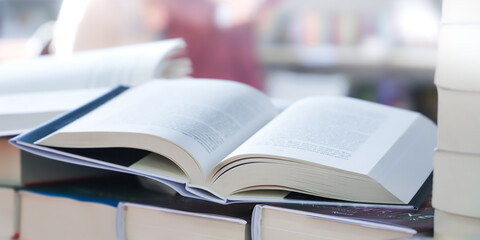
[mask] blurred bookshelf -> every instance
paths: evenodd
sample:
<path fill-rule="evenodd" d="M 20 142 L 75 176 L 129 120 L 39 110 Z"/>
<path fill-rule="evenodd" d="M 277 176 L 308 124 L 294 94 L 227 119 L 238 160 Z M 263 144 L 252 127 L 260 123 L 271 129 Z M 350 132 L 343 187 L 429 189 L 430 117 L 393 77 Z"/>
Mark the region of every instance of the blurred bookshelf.
<path fill-rule="evenodd" d="M 277 98 L 314 94 L 343 94 L 420 111 L 434 120 L 436 119 L 436 92 L 433 83 L 436 60 L 436 42 L 440 19 L 441 0 L 363 0 L 359 1 L 341 0 L 300 0 L 294 1 L 284 0 L 279 1 L 262 14 L 255 25 L 257 40 L 258 57 L 265 69 L 267 92 Z M 56 19 L 62 0 L 0 0 L 0 60 L 35 56 L 45 43 L 38 34 L 41 25 Z M 24 54 L 12 51 L 30 46 L 29 52 Z M 36 47 L 31 51 L 32 39 L 36 39 Z M 282 95 L 297 90 L 297 94 Z M 331 89 L 330 93 L 324 89 Z"/>
<path fill-rule="evenodd" d="M 361 47 L 349 46 L 320 45 L 316 46 L 266 45 L 259 48 L 259 52 L 262 62 L 268 66 L 290 68 L 302 71 L 320 71 L 324 72 L 341 71 L 354 74 L 362 74 L 362 70 L 368 71 L 370 74 L 374 75 L 385 70 L 398 71 L 409 71 L 410 75 L 428 78 L 432 76 L 436 60 L 436 49 L 399 47 L 390 49 L 377 54 Z"/>
<path fill-rule="evenodd" d="M 277 76 L 269 72 L 286 71 L 301 73 L 318 74 L 319 83 L 324 76 L 328 77 L 334 74 L 343 74 L 350 84 L 347 95 L 420 111 L 432 119 L 436 120 L 436 96 L 433 82 L 436 60 L 436 42 L 440 19 L 441 0 L 365 0 L 359 1 L 339 0 L 335 1 L 325 0 L 300 0 L 298 1 L 282 1 L 263 15 L 256 27 L 259 60 L 263 63 L 268 76 Z M 276 80 L 266 78 L 267 82 Z"/>

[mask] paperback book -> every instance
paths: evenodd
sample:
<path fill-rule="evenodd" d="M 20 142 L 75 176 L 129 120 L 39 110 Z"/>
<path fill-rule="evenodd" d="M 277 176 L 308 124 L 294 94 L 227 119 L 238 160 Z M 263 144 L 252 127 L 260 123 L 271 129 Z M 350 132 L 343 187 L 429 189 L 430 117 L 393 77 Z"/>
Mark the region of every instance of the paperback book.
<path fill-rule="evenodd" d="M 196 80 L 152 81 L 131 89 L 121 87 L 58 119 L 13 139 L 11 143 L 27 151 L 60 161 L 140 175 L 162 182 L 184 195 L 222 203 L 238 201 L 252 201 L 289 202 L 287 196 L 292 193 L 356 203 L 409 205 L 418 206 L 430 192 L 429 178 L 433 168 L 433 150 L 436 145 L 436 125 L 418 113 L 346 97 L 313 97 L 297 101 L 278 114 L 269 98 L 259 91 L 243 84 L 224 80 Z M 301 202 L 307 199 L 295 199 L 291 201 Z"/>

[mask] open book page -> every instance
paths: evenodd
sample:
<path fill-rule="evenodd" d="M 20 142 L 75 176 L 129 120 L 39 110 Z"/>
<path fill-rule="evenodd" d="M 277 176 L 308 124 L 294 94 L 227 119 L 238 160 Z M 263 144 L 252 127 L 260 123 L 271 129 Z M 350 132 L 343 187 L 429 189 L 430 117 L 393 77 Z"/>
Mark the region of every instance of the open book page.
<path fill-rule="evenodd" d="M 87 89 L 83 89 L 63 90 L 28 93 L 4 94 L 0 94 L 0 125 L 0 136 L 4 136 L 18 134 L 25 130 L 30 129 L 68 110 L 75 109 L 100 96 L 108 92 L 111 88 L 91 88 Z"/>
<path fill-rule="evenodd" d="M 222 80 L 165 80 L 163 81 L 151 81 L 138 87 L 129 90 L 79 119 L 40 141 L 39 144 L 69 147 L 130 147 L 148 150 L 165 156 L 176 162 L 190 175 L 194 175 L 190 170 L 194 167 L 186 167 L 189 163 L 184 155 L 178 152 L 178 146 L 195 159 L 203 176 L 197 176 L 191 181 L 204 181 L 205 177 L 214 167 L 221 160 L 275 116 L 275 110 L 269 99 L 258 90 L 239 83 Z M 171 145 L 161 145 L 167 141 Z M 83 132 L 86 138 L 82 139 Z"/>
<path fill-rule="evenodd" d="M 8 93 L 29 92 L 69 89 L 100 87 L 111 87 L 121 85 L 133 86 L 159 76 L 170 67 L 162 65 L 162 62 L 169 58 L 173 54 L 184 47 L 185 43 L 179 39 L 173 39 L 163 41 L 105 49 L 80 52 L 65 57 L 45 56 L 30 60 L 6 62 L 0 65 L 0 94 Z"/>
<path fill-rule="evenodd" d="M 320 165 L 352 172 L 368 175 L 369 172 L 412 123 L 416 118 L 417 114 L 407 111 L 367 102 L 343 97 L 319 97 L 300 100 L 292 105 L 226 158 L 227 162 L 245 156 L 279 156 L 280 158 L 295 159 L 308 164 Z"/>

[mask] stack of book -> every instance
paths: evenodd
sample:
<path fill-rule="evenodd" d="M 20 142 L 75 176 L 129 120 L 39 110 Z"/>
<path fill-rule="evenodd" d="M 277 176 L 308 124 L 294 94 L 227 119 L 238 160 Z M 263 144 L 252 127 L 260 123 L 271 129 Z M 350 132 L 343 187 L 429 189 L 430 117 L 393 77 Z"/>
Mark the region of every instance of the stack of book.
<path fill-rule="evenodd" d="M 442 16 L 443 25 L 439 35 L 438 58 L 435 81 L 438 89 L 438 125 L 439 137 L 438 148 L 435 153 L 435 169 L 433 199 L 433 205 L 436 209 L 435 228 L 435 237 L 442 239 L 480 237 L 480 191 L 477 186 L 480 181 L 480 130 L 478 126 L 480 119 L 480 71 L 476 65 L 480 60 L 480 48 L 478 44 L 480 40 L 480 19 L 477 13 L 480 9 L 480 2 L 472 0 L 444 0 Z"/>
<path fill-rule="evenodd" d="M 412 236 L 431 232 L 433 224 L 433 208 L 414 210 L 401 207 L 371 206 L 352 206 L 274 203 L 267 204 L 241 203 L 223 205 L 207 201 L 183 197 L 167 191 L 147 189 L 142 183 L 142 179 L 129 175 L 118 175 L 113 177 L 94 178 L 85 180 L 67 181 L 51 184 L 26 187 L 19 192 L 19 201 L 13 202 L 22 209 L 15 215 L 13 207 L 8 208 L 8 212 L 2 212 L 1 218 L 9 217 L 18 221 L 20 232 L 20 239 L 189 239 L 310 239 L 315 235 L 320 239 L 387 239 Z M 2 226 L 14 228 L 12 220 L 6 224 L 3 220 Z M 8 235 L 2 235 L 6 240 Z"/>
<path fill-rule="evenodd" d="M 56 161 L 52 161 L 21 150 L 13 146 L 8 142 L 12 137 L 36 127 L 71 110 L 75 109 L 109 92 L 111 88 L 120 84 L 128 86 L 134 86 L 153 78 L 165 78 L 186 76 L 191 71 L 189 61 L 179 54 L 185 49 L 185 43 L 180 39 L 169 40 L 131 46 L 81 52 L 67 57 L 44 56 L 28 60 L 18 60 L 2 63 L 0 67 L 0 196 L 0 239 L 8 239 L 18 234 L 18 194 L 16 190 L 34 184 L 42 184 L 64 180 L 98 176 L 112 174 L 105 171 Z"/>
<path fill-rule="evenodd" d="M 2 196 L 12 202 L 0 216 L 11 216 L 8 235 L 28 239 L 229 239 L 309 239 L 313 237 L 345 239 L 361 236 L 367 239 L 382 239 L 404 237 L 432 231 L 433 223 L 432 209 L 418 209 L 430 193 L 433 165 L 433 150 L 436 146 L 437 129 L 434 123 L 418 113 L 346 97 L 313 97 L 300 100 L 279 111 L 265 94 L 244 84 L 223 80 L 201 79 L 177 79 L 168 81 L 151 80 L 134 87 L 120 86 L 71 111 L 10 139 L 10 143 L 19 148 L 20 168 L 17 172 L 20 178 L 36 178 L 28 181 L 17 181 L 17 191 L 8 188 Z"/>

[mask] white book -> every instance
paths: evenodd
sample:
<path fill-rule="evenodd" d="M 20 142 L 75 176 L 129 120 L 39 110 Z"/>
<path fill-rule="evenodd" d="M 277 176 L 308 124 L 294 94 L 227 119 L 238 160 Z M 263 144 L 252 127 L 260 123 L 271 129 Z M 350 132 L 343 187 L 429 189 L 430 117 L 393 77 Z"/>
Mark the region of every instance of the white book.
<path fill-rule="evenodd" d="M 77 108 L 104 93 L 109 89 L 119 85 L 132 86 L 140 84 L 153 78 L 186 77 L 191 71 L 189 61 L 183 58 L 178 58 L 174 56 L 184 49 L 185 43 L 180 38 L 155 42 L 80 52 L 67 57 L 43 56 L 34 59 L 8 62 L 0 64 L 0 112 L 0 136 L 12 136 L 36 126 L 68 110 Z"/>
<path fill-rule="evenodd" d="M 267 96 L 255 89 L 240 83 L 221 80 L 198 80 L 152 81 L 130 90 L 120 89 L 111 93 L 111 100 L 99 101 L 97 107 L 79 109 L 58 120 L 17 138 L 11 142 L 26 150 L 62 161 L 142 175 L 173 185 L 182 186 L 184 190 L 200 197 L 223 203 L 238 200 L 257 200 L 275 196 L 283 198 L 291 192 L 295 192 L 320 197 L 365 203 L 406 204 L 411 202 L 429 177 L 433 168 L 433 150 L 436 146 L 437 132 L 435 124 L 418 113 L 345 97 L 312 97 L 295 102 L 279 114 Z M 135 158 L 118 153 L 127 149 L 135 151 L 140 155 Z M 73 148 L 70 152 L 57 150 L 51 147 Z M 108 155 L 113 153 L 116 157 L 110 159 Z"/>
<path fill-rule="evenodd" d="M 118 85 L 134 86 L 153 78 L 167 77 L 171 76 L 175 77 L 186 76 L 191 70 L 188 60 L 171 58 L 185 48 L 185 42 L 179 38 L 154 42 L 79 52 L 69 56 L 60 57 L 56 56 L 42 56 L 31 60 L 11 61 L 0 64 L 0 94 L 75 89 L 105 87 L 114 87 Z"/>
<path fill-rule="evenodd" d="M 480 24 L 444 24 L 440 30 L 438 40 L 438 46 L 437 61 L 435 75 L 435 84 L 440 87 L 452 90 L 473 91 L 480 92 L 480 81 L 478 81 L 480 74 L 477 64 L 480 60 L 480 47 L 478 43 L 480 40 Z M 455 1 L 455 5 L 462 5 Z M 465 5 L 469 8 L 473 6 Z M 460 2 L 467 2 L 464 0 Z"/>
<path fill-rule="evenodd" d="M 476 218 L 459 214 L 451 213 L 442 209 L 435 208 L 435 215 L 434 238 L 442 240 L 456 239 L 471 240 L 480 239 L 480 218 Z"/>
<path fill-rule="evenodd" d="M 81 201 L 67 197 L 50 194 L 44 194 L 25 191 L 20 191 L 20 198 L 21 208 L 20 219 L 21 239 L 40 240 L 48 239 L 51 240 L 63 240 L 67 239 L 74 240 L 82 240 L 86 239 L 97 240 L 116 240 L 116 207 L 111 205 L 95 202 Z"/>
<path fill-rule="evenodd" d="M 478 204 L 480 201 L 480 192 L 478 186 L 480 182 L 480 155 L 476 154 L 469 154 L 440 150 L 435 151 L 434 166 L 433 191 L 432 205 L 436 208 L 453 213 L 467 216 L 480 218 L 480 208 Z"/>
<path fill-rule="evenodd" d="M 249 230 L 249 226 L 245 220 L 237 218 L 225 216 L 176 210 L 174 209 L 129 203 L 121 203 L 118 205 L 117 222 L 117 235 L 119 240 L 132 239 L 142 240 L 153 239 L 212 239 L 236 239 L 241 240 L 250 239 Z M 202 211 L 202 209 L 197 210 Z"/>
<path fill-rule="evenodd" d="M 480 111 L 477 111 L 480 100 L 480 91 L 470 91 L 456 90 L 438 87 L 438 148 L 449 151 L 480 154 L 480 148 L 478 147 L 480 142 L 480 130 L 477 126 L 480 121 Z"/>
<path fill-rule="evenodd" d="M 289 208 L 264 205 L 257 205 L 253 211 L 252 220 L 252 240 L 266 240 L 273 239 L 277 240 L 288 239 L 304 240 L 323 239 L 393 239 L 405 237 L 410 237 L 419 233 L 428 234 L 433 231 L 433 209 L 423 209 L 416 211 L 410 211 L 402 210 L 354 207 L 334 207 L 303 205 L 294 205 Z"/>

